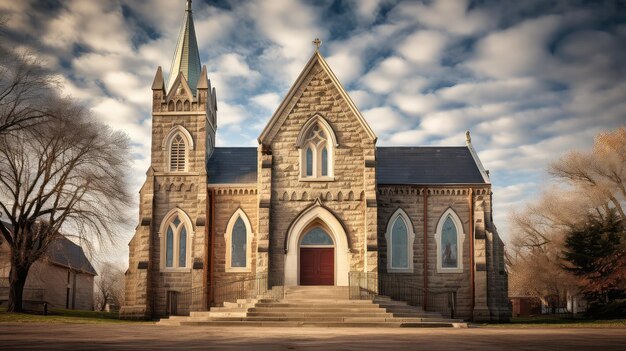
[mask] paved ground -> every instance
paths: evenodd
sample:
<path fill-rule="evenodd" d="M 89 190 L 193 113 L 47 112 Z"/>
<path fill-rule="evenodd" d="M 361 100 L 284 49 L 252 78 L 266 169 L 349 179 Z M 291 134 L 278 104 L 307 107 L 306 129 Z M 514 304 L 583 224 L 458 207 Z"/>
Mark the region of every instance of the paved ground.
<path fill-rule="evenodd" d="M 507 350 L 626 350 L 626 329 L 514 329 L 492 328 L 448 329 L 413 329 L 301 328 L 286 328 L 280 329 L 241 327 L 234 328 L 216 327 L 165 327 L 146 324 L 86 325 L 54 324 L 25 324 L 0 324 L 0 350 L 132 350 L 170 350 L 178 348 L 190 349 L 231 350 L 361 350 L 371 349 L 380 350 Z"/>

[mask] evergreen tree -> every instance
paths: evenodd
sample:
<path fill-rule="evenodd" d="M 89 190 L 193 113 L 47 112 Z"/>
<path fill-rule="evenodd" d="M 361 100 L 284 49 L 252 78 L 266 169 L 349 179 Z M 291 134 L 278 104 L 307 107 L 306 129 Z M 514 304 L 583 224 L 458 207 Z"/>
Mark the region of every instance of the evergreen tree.
<path fill-rule="evenodd" d="M 570 264 L 565 268 L 572 272 L 581 279 L 582 291 L 592 307 L 591 311 L 597 310 L 599 306 L 608 304 L 618 299 L 626 298 L 626 233 L 624 224 L 615 211 L 609 211 L 607 216 L 595 215 L 590 215 L 582 225 L 570 231 L 566 237 L 565 243 L 564 258 Z"/>

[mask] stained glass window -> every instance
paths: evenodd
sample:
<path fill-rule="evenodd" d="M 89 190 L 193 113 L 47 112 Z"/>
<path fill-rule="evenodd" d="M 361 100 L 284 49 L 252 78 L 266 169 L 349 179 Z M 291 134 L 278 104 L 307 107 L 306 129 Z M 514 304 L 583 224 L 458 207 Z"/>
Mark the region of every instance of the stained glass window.
<path fill-rule="evenodd" d="M 313 154 L 311 148 L 307 148 L 306 153 L 306 175 L 308 176 L 312 176 L 313 174 Z"/>
<path fill-rule="evenodd" d="M 441 260 L 443 268 L 458 268 L 457 245 L 457 229 L 451 217 L 449 215 L 443 224 L 441 242 L 440 251 L 441 249 Z"/>
<path fill-rule="evenodd" d="M 246 267 L 247 232 L 246 227 L 241 217 L 238 217 L 233 227 L 231 239 L 231 267 Z"/>
<path fill-rule="evenodd" d="M 392 254 L 391 261 L 392 262 L 391 266 L 394 268 L 408 268 L 409 263 L 408 260 L 408 229 L 404 220 L 402 217 L 398 216 L 395 221 L 392 228 L 391 238 L 392 238 L 391 242 L 392 247 L 391 254 Z"/>
<path fill-rule="evenodd" d="M 166 235 L 166 267 L 172 267 L 173 265 L 173 232 L 171 227 L 168 227 Z"/>
<path fill-rule="evenodd" d="M 325 231 L 319 227 L 311 229 L 308 233 L 306 233 L 301 242 L 301 245 L 328 245 L 332 246 L 333 242 L 329 235 Z"/>
<path fill-rule="evenodd" d="M 322 172 L 322 176 L 327 176 L 328 174 L 328 154 L 327 149 L 325 146 L 322 151 L 322 155 L 321 159 L 322 165 L 321 164 Z"/>
<path fill-rule="evenodd" d="M 186 244 L 187 240 L 186 229 L 187 228 L 183 227 L 180 232 L 179 241 L 179 267 L 186 267 Z"/>

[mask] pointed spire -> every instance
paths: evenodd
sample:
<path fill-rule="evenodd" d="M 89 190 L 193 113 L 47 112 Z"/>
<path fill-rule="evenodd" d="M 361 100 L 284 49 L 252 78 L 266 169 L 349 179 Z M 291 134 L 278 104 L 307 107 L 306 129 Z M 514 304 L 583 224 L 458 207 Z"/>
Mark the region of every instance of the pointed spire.
<path fill-rule="evenodd" d="M 203 65 L 197 85 L 197 88 L 200 89 L 207 89 L 209 88 L 209 84 L 207 74 L 207 69 L 205 65 Z"/>
<path fill-rule="evenodd" d="M 201 69 L 199 52 L 196 37 L 192 14 L 192 0 L 187 0 L 186 8 L 180 33 L 178 37 L 177 44 L 169 74 L 167 86 L 168 94 L 178 76 L 178 72 L 182 72 L 187 81 L 195 94 L 195 92 Z"/>
<path fill-rule="evenodd" d="M 164 90 L 164 82 L 161 65 L 160 67 L 159 65 L 158 68 L 154 78 L 152 86 L 152 90 Z"/>

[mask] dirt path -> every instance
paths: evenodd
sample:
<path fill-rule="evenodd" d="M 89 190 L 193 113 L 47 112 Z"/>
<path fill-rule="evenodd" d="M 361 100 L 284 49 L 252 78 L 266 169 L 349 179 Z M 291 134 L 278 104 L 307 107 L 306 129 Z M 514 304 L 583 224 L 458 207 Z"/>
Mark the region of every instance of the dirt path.
<path fill-rule="evenodd" d="M 178 348 L 190 349 L 231 350 L 403 350 L 508 350 L 624 350 L 626 346 L 626 329 L 586 329 L 582 328 L 536 329 L 473 328 L 467 329 L 420 329 L 294 328 L 272 329 L 268 328 L 180 327 L 165 327 L 150 325 L 96 325 L 36 324 L 25 323 L 21 324 L 0 324 L 0 350 L 99 350 L 103 349 L 118 350 L 170 350 Z"/>

